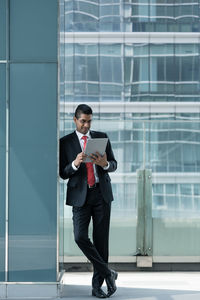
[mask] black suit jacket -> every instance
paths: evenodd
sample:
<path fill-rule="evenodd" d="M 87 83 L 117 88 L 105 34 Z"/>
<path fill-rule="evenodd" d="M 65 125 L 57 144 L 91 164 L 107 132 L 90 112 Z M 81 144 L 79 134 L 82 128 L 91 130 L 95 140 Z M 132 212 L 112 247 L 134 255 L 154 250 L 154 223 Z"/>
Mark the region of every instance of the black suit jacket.
<path fill-rule="evenodd" d="M 75 160 L 78 153 L 82 152 L 79 140 L 75 131 L 74 132 L 61 138 L 60 141 L 60 168 L 59 166 L 60 177 L 63 179 L 68 179 L 67 188 L 66 205 L 76 206 L 80 207 L 84 205 L 86 199 L 87 189 L 87 172 L 86 168 L 85 163 L 82 163 L 77 171 L 74 171 L 72 167 L 72 162 Z M 113 199 L 111 184 L 111 180 L 108 172 L 112 172 L 116 170 L 117 166 L 117 161 L 115 160 L 113 152 L 111 146 L 109 139 L 106 148 L 107 160 L 109 161 L 110 165 L 108 170 L 105 170 L 101 167 L 96 165 L 96 169 L 99 179 L 99 183 L 100 189 L 104 199 L 107 203 L 111 202 Z M 104 138 L 108 136 L 104 133 L 90 130 L 91 138 Z"/>

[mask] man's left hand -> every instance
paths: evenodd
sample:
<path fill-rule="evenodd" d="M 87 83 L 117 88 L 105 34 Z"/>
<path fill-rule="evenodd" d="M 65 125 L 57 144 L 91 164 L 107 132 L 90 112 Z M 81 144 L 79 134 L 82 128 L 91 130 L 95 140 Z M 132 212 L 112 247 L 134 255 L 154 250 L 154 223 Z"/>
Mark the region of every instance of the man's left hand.
<path fill-rule="evenodd" d="M 106 167 L 108 164 L 106 152 L 102 157 L 99 152 L 94 153 L 96 154 L 91 154 L 90 157 L 90 159 L 93 161 L 91 162 L 102 167 Z"/>

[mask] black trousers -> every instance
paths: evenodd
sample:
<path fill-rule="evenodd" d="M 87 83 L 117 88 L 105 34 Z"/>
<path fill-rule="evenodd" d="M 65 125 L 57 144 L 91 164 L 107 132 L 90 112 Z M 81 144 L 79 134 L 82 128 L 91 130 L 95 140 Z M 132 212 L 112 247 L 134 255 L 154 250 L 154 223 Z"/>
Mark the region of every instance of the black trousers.
<path fill-rule="evenodd" d="M 73 217 L 74 235 L 75 241 L 79 247 L 88 259 L 93 265 L 94 272 L 92 280 L 92 287 L 100 287 L 103 283 L 104 279 L 111 274 L 111 273 L 108 267 L 109 236 L 110 217 L 111 203 L 107 204 L 103 199 L 98 185 L 96 188 L 90 189 L 88 188 L 86 203 L 81 207 L 73 207 Z M 93 244 L 88 236 L 88 230 L 91 218 L 93 222 Z"/>

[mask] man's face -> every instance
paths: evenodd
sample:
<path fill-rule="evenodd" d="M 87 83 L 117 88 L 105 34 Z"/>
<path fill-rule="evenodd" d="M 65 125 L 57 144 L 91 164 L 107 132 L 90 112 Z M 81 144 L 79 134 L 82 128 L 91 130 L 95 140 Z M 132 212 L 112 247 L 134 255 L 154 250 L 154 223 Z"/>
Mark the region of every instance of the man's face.
<path fill-rule="evenodd" d="M 76 125 L 76 130 L 81 133 L 85 135 L 89 130 L 91 126 L 92 116 L 92 114 L 81 114 L 79 118 L 74 117 L 74 121 Z"/>

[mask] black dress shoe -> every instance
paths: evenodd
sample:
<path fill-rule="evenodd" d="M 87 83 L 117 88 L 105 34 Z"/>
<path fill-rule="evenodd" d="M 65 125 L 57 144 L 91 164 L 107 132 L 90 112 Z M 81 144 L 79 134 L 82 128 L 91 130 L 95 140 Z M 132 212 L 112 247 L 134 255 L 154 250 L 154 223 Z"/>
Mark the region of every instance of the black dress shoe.
<path fill-rule="evenodd" d="M 93 288 L 92 291 L 92 296 L 94 296 L 98 298 L 106 298 L 107 296 L 101 288 L 100 287 L 98 288 Z"/>
<path fill-rule="evenodd" d="M 110 297 L 117 289 L 115 281 L 117 279 L 118 275 L 118 273 L 116 271 L 112 270 L 111 271 L 111 275 L 109 276 L 105 279 L 106 281 L 107 286 L 108 290 L 107 297 Z"/>

